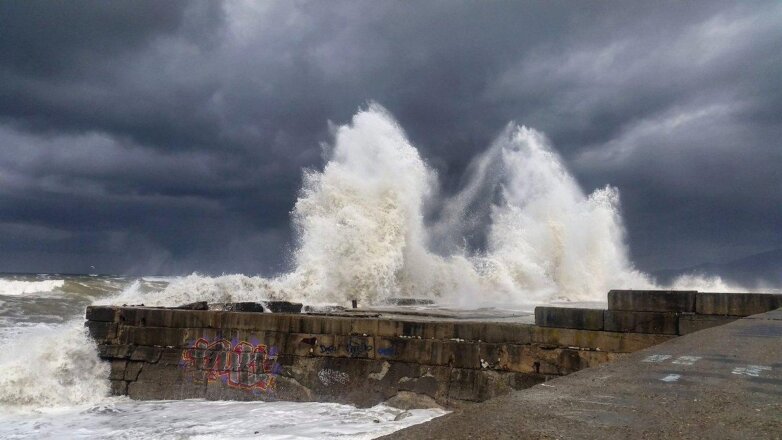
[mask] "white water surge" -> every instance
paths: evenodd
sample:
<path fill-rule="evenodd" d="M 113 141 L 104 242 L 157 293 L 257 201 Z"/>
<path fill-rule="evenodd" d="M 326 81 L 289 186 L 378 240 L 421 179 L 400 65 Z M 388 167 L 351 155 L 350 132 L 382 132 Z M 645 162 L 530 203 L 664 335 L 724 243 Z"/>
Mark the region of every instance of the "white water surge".
<path fill-rule="evenodd" d="M 4 328 L 2 334 L 3 356 L 0 360 L 0 369 L 3 373 L 0 377 L 0 407 L 54 407 L 78 404 L 96 404 L 108 395 L 109 390 L 108 381 L 109 365 L 99 359 L 93 342 L 85 332 L 82 318 L 64 325 L 35 324 L 28 327 Z"/>
<path fill-rule="evenodd" d="M 170 305 L 202 300 L 210 301 L 284 299 L 316 304 L 345 304 L 354 298 L 363 304 L 381 303 L 389 297 L 416 297 L 436 299 L 438 303 L 469 307 L 492 305 L 527 307 L 556 300 L 575 301 L 603 301 L 609 288 L 650 288 L 656 286 L 648 276 L 636 270 L 628 259 L 617 189 L 609 186 L 585 194 L 540 132 L 510 123 L 488 150 L 473 161 L 464 189 L 451 197 L 439 196 L 437 177 L 390 114 L 374 103 L 353 117 L 351 123 L 336 128 L 326 164 L 321 171 L 308 170 L 292 216 L 297 235 L 293 271 L 275 278 L 228 275 L 213 278 L 194 275 L 175 280 L 162 292 L 149 295 L 130 288 L 117 302 Z M 725 286 L 718 278 L 707 283 L 695 276 L 676 284 Z M 434 212 L 435 221 L 426 223 L 424 214 Z"/>
<path fill-rule="evenodd" d="M 226 438 L 317 439 L 336 437 L 356 439 L 373 438 L 445 414 L 441 409 L 400 410 L 383 405 L 363 409 L 334 403 L 260 402 L 222 402 L 197 399 L 181 401 L 134 401 L 124 397 L 109 397 L 108 364 L 99 360 L 94 343 L 87 335 L 83 323 L 84 308 L 96 297 L 111 297 L 124 286 L 138 295 L 155 295 L 168 280 L 141 278 L 69 276 L 52 289 L 37 276 L 0 278 L 8 286 L 16 286 L 17 290 L 0 293 L 0 340 L 4 355 L 0 360 L 0 439 L 53 438 L 106 439 L 222 439 Z"/>

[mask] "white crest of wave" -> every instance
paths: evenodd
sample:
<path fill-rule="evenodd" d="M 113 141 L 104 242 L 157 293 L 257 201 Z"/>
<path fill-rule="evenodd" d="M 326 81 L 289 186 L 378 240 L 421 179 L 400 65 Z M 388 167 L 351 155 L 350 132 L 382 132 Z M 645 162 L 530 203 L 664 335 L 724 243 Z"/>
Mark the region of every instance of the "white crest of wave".
<path fill-rule="evenodd" d="M 14 335 L 6 335 L 3 341 L 3 356 L 0 360 L 0 369 L 3 373 L 0 377 L 0 405 L 19 407 L 49 407 L 96 403 L 108 395 L 108 364 L 99 359 L 93 343 L 82 324 L 82 320 L 63 325 L 51 326 L 43 324 L 33 327 L 22 329 Z"/>
<path fill-rule="evenodd" d="M 744 286 L 728 282 L 717 276 L 708 276 L 697 274 L 686 274 L 678 277 L 673 280 L 671 284 L 671 288 L 681 290 L 694 290 L 712 292 L 746 292 L 748 289 Z"/>
<path fill-rule="evenodd" d="M 466 306 L 510 304 L 528 305 L 556 300 L 603 301 L 609 288 L 654 288 L 651 278 L 633 268 L 626 249 L 617 188 L 606 186 L 586 195 L 539 131 L 510 124 L 485 153 L 474 159 L 464 190 L 448 198 L 437 197 L 437 176 L 426 164 L 390 113 L 375 103 L 355 114 L 351 123 L 337 128 L 327 164 L 322 171 L 305 171 L 303 186 L 291 216 L 299 239 L 294 255 L 295 270 L 272 279 L 234 275 L 212 278 L 193 275 L 172 281 L 163 292 L 150 293 L 132 287 L 113 302 L 173 305 L 203 300 L 211 302 L 283 299 L 302 301 L 309 304 L 346 303 L 354 299 L 362 303 L 380 303 L 392 296 L 434 298 L 440 302 Z M 440 220 L 429 226 L 424 223 L 424 211 L 440 205 Z M 469 239 L 479 237 L 480 246 L 468 246 Z"/>
<path fill-rule="evenodd" d="M 508 291 L 512 303 L 521 300 L 538 302 L 559 299 L 586 301 L 603 299 L 610 288 L 647 288 L 653 286 L 648 277 L 632 268 L 624 242 L 624 231 L 619 210 L 619 194 L 616 188 L 606 187 L 585 195 L 563 164 L 558 155 L 549 148 L 543 135 L 532 129 L 510 125 L 486 154 L 477 160 L 492 164 L 472 178 L 482 181 L 484 189 L 473 193 L 478 197 L 490 190 L 497 190 L 500 200 L 492 205 L 486 254 L 477 260 L 484 276 L 491 280 L 491 290 Z M 459 196 L 459 204 L 469 199 Z"/>
<path fill-rule="evenodd" d="M 296 270 L 279 281 L 298 296 L 308 301 L 330 302 L 351 299 L 374 302 L 416 290 L 416 265 L 426 263 L 431 257 L 425 247 L 426 240 L 422 211 L 424 203 L 436 188 L 436 176 L 425 164 L 402 130 L 388 113 L 378 105 L 373 104 L 353 118 L 352 124 L 337 128 L 332 156 L 322 172 L 305 172 L 303 189 L 293 211 L 293 219 L 299 238 L 299 246 L 295 253 Z"/>
<path fill-rule="evenodd" d="M 121 304 L 155 306 L 173 306 L 202 301 L 207 301 L 211 303 L 253 301 L 271 298 L 280 298 L 282 294 L 275 294 L 276 285 L 273 281 L 260 277 L 253 277 L 237 274 L 209 277 L 194 273 L 184 277 L 175 277 L 170 279 L 170 284 L 161 290 L 146 286 L 143 281 L 135 281 L 123 290 L 119 295 L 98 300 L 94 304 Z"/>
<path fill-rule="evenodd" d="M 65 282 L 64 280 L 52 280 L 30 281 L 18 280 L 0 279 L 0 295 L 15 296 L 44 292 L 50 292 L 63 286 Z"/>

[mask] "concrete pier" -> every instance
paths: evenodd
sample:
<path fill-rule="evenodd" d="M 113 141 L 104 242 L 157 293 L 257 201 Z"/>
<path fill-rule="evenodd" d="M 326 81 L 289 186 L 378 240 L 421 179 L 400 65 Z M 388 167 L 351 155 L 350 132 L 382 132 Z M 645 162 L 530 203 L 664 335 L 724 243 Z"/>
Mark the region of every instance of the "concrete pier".
<path fill-rule="evenodd" d="M 683 336 L 640 351 L 615 362 L 586 370 L 479 404 L 387 436 L 391 439 L 629 439 L 782 439 L 782 309 L 741 319 L 734 322 Z M 733 308 L 732 313 L 745 311 Z"/>
<path fill-rule="evenodd" d="M 484 401 L 582 370 L 613 362 L 638 351 L 702 329 L 731 322 L 751 312 L 782 306 L 782 295 L 743 294 L 655 291 L 610 291 L 607 310 L 552 307 L 538 307 L 534 315 L 490 310 L 472 311 L 397 307 L 347 310 L 315 313 L 277 313 L 242 311 L 259 309 L 249 305 L 183 309 L 126 306 L 120 307 L 94 306 L 86 309 L 87 325 L 98 346 L 100 356 L 111 364 L 112 393 L 138 399 L 178 399 L 327 401 L 369 406 L 388 400 L 402 407 L 439 405 L 453 408 Z M 287 306 L 278 310 L 289 312 L 298 309 Z"/>

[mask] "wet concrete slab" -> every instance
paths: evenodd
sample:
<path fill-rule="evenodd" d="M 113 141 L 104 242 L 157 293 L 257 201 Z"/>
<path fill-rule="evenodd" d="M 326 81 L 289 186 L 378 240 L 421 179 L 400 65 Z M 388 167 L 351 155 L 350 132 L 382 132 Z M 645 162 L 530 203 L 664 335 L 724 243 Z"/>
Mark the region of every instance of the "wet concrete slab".
<path fill-rule="evenodd" d="M 629 355 L 618 361 L 585 370 L 475 405 L 429 422 L 400 431 L 387 437 L 397 439 L 499 439 L 510 438 L 533 439 L 647 439 L 670 438 L 697 439 L 782 439 L 782 310 L 776 310 L 682 336 Z"/>

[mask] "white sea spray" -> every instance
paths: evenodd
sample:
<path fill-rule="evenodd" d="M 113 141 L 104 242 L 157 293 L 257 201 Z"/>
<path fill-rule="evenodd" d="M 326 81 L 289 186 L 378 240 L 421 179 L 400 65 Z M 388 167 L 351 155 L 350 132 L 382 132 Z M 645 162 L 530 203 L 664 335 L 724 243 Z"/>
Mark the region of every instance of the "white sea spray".
<path fill-rule="evenodd" d="M 196 274 L 173 280 L 163 291 L 150 293 L 131 288 L 113 302 L 174 305 L 203 300 L 211 302 L 287 299 L 313 304 L 345 304 L 355 299 L 364 304 L 381 303 L 390 297 L 420 297 L 465 307 L 488 305 L 530 305 L 554 301 L 603 301 L 609 288 L 658 288 L 649 276 L 635 269 L 629 258 L 617 188 L 606 186 L 586 195 L 540 131 L 510 123 L 488 150 L 474 159 L 464 189 L 449 197 L 438 193 L 437 177 L 390 114 L 378 104 L 371 104 L 354 116 L 350 123 L 336 128 L 327 162 L 321 171 L 307 170 L 291 217 L 297 234 L 293 271 L 273 278 L 233 275 L 207 277 Z M 674 286 L 723 286 L 721 279 L 690 276 L 675 281 Z M 425 212 L 434 206 L 439 207 L 439 220 L 425 224 Z M 470 237 L 482 237 L 482 246 L 467 246 Z"/>

